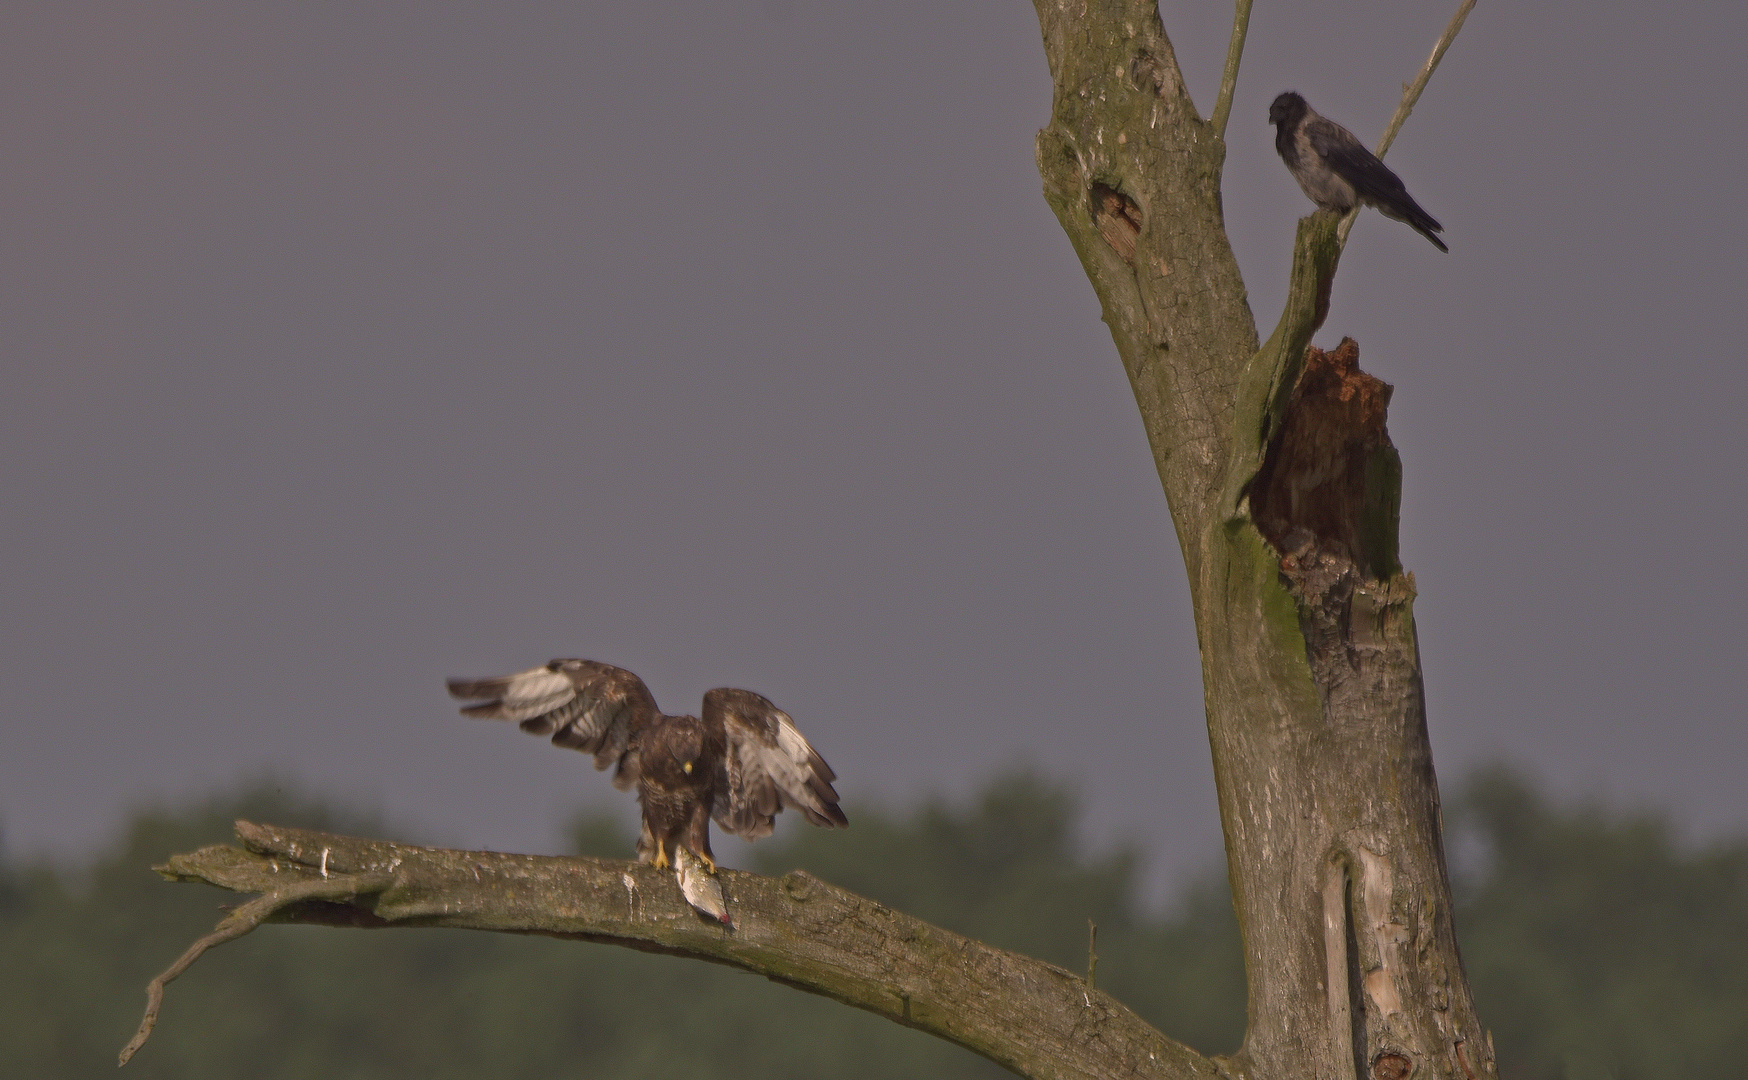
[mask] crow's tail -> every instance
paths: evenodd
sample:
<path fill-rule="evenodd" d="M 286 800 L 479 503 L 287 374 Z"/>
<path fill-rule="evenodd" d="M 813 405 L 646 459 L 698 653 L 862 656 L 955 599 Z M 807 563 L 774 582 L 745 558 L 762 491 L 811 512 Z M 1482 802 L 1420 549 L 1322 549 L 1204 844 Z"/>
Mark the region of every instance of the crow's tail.
<path fill-rule="evenodd" d="M 1380 200 L 1374 204 L 1381 213 L 1388 217 L 1408 224 L 1432 243 L 1442 252 L 1448 253 L 1448 248 L 1435 233 L 1442 232 L 1442 225 L 1422 208 L 1404 190 L 1399 196 L 1388 201 Z"/>
<path fill-rule="evenodd" d="M 1413 228 L 1427 239 L 1442 252 L 1448 253 L 1448 247 L 1434 232 L 1442 227 L 1429 217 L 1424 220 L 1431 225 L 1424 224 L 1417 220 L 1411 220 L 1407 222 Z"/>

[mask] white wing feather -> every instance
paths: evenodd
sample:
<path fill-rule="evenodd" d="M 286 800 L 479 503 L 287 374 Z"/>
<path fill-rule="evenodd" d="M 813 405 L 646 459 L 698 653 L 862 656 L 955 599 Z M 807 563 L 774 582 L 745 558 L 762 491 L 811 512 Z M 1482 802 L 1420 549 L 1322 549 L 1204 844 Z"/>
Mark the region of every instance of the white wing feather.
<path fill-rule="evenodd" d="M 811 823 L 825 828 L 848 826 L 831 783 L 836 775 L 796 728 L 791 718 L 763 697 L 749 691 L 720 688 L 705 694 L 704 708 L 706 723 L 719 718 L 726 736 L 727 752 L 719 774 L 713 817 L 722 828 L 750 840 L 771 834 L 775 814 L 788 807 L 800 811 Z"/>
<path fill-rule="evenodd" d="M 636 755 L 628 752 L 632 732 L 660 715 L 646 686 L 634 673 L 608 664 L 578 659 L 559 659 L 541 667 L 494 678 L 448 681 L 448 690 L 454 697 L 475 702 L 460 709 L 469 717 L 515 721 L 527 733 L 550 737 L 555 745 L 592 754 L 598 770 L 617 763 L 614 785 L 625 788 L 635 784 L 638 773 Z"/>
<path fill-rule="evenodd" d="M 482 705 L 466 707 L 463 711 L 467 715 L 520 722 L 557 710 L 577 697 L 576 687 L 568 676 L 544 666 L 512 674 L 492 681 L 495 700 Z M 451 692 L 459 697 L 488 696 L 461 692 L 457 688 L 463 685 L 458 681 L 452 684 Z M 473 685 L 484 684 L 484 679 Z"/>

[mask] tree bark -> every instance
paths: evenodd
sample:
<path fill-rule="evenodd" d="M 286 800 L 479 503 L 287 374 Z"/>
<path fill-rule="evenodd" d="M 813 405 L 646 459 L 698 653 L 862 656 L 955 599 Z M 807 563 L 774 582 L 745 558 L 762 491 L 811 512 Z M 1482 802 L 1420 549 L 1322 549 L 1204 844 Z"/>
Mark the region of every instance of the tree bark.
<path fill-rule="evenodd" d="M 1221 216 L 1223 135 L 1250 5 L 1241 0 L 1215 121 L 1203 121 L 1190 100 L 1153 0 L 1036 0 L 1054 90 L 1052 116 L 1035 147 L 1045 194 L 1093 284 L 1136 397 L 1189 574 L 1230 876 L 1249 978 L 1249 1025 L 1242 1049 L 1231 1059 L 1207 1059 L 1159 1034 L 1073 973 L 962 938 L 798 873 L 777 880 L 722 871 L 738 926 L 730 933 L 696 917 L 668 875 L 634 864 L 426 849 L 238 823 L 248 850 L 218 847 L 171 859 L 166 875 L 264 895 L 241 907 L 149 987 L 147 1015 L 123 1062 L 151 1031 L 164 986 L 208 947 L 272 920 L 363 926 L 448 926 L 577 937 L 734 965 L 946 1037 L 1026 1076 L 1388 1080 L 1496 1076 L 1492 1048 L 1476 1016 L 1456 947 L 1412 611 L 1414 584 L 1396 556 L 1401 467 L 1383 424 L 1391 388 L 1359 371 L 1352 341 L 1326 355 L 1309 344 L 1326 315 L 1344 224 L 1322 211 L 1299 222 L 1286 305 L 1270 338 L 1261 343 Z M 1392 122 L 1397 127 L 1474 1 L 1466 0 Z"/>
<path fill-rule="evenodd" d="M 867 1010 L 957 1043 L 1024 1076 L 1047 1078 L 1153 1077 L 1162 1080 L 1215 1080 L 1222 1075 L 1215 1063 L 1163 1035 L 1081 976 L 1035 959 L 995 948 L 918 920 L 798 871 L 777 879 L 726 869 L 718 872 L 736 924 L 731 931 L 689 907 L 670 872 L 633 862 L 434 849 L 238 821 L 239 848 L 220 845 L 173 857 L 158 871 L 170 880 L 204 882 L 261 897 L 238 909 L 209 937 L 198 942 L 148 990 L 150 1005 L 140 1031 L 121 1056 L 124 1065 L 154 1027 L 163 987 L 211 945 L 240 936 L 265 921 L 368 928 L 421 926 L 516 932 L 607 943 L 727 964 Z"/>
<path fill-rule="evenodd" d="M 1401 467 L 1383 426 L 1390 388 L 1358 371 L 1352 341 L 1328 357 L 1308 345 L 1325 316 L 1340 249 L 1336 216 L 1318 211 L 1299 223 L 1286 310 L 1261 346 L 1225 232 L 1219 192 L 1224 140 L 1191 104 L 1154 3 L 1137 0 L 1036 0 L 1054 87 L 1053 117 L 1036 142 L 1044 192 L 1091 279 L 1136 396 L 1188 570 L 1203 667 L 1206 706 L 1233 893 L 1242 931 L 1250 996 L 1247 1038 L 1230 1066 L 1243 1076 L 1340 1080 L 1494 1076 L 1493 1055 L 1475 1013 L 1456 946 L 1412 612 L 1414 584 L 1396 560 Z"/>

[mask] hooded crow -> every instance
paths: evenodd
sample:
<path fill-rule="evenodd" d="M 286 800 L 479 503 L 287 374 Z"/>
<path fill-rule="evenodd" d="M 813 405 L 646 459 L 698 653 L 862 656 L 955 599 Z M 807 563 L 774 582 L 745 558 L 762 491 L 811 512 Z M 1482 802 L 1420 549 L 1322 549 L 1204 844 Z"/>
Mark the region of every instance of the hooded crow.
<path fill-rule="evenodd" d="M 1305 194 L 1321 208 L 1344 213 L 1361 204 L 1373 206 L 1386 216 L 1407 223 L 1442 251 L 1449 250 L 1436 235 L 1443 227 L 1413 200 L 1399 177 L 1345 128 L 1316 113 L 1299 93 L 1281 93 L 1270 106 L 1269 121 L 1277 127 L 1276 149 Z"/>

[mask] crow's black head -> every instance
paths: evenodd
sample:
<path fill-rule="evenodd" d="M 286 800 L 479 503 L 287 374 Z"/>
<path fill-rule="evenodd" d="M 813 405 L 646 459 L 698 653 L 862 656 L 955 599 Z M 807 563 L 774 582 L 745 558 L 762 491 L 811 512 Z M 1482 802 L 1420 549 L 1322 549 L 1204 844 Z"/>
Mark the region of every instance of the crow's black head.
<path fill-rule="evenodd" d="M 1298 93 L 1289 91 L 1281 94 L 1274 100 L 1269 109 L 1269 122 L 1277 126 L 1297 124 L 1304 116 L 1308 110 L 1307 102 Z"/>

